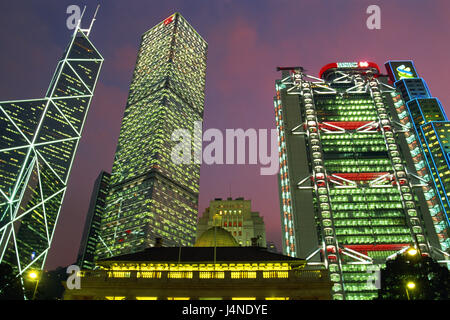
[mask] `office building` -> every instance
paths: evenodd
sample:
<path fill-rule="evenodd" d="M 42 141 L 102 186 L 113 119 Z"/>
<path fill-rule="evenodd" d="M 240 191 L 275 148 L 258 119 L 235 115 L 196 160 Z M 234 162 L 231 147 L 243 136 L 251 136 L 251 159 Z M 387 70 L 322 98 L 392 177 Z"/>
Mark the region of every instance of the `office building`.
<path fill-rule="evenodd" d="M 95 267 L 94 260 L 97 243 L 100 242 L 99 235 L 101 220 L 104 214 L 105 203 L 109 188 L 110 174 L 105 171 L 101 171 L 95 182 L 86 219 L 78 255 L 77 260 L 77 265 L 83 269 L 92 269 Z"/>
<path fill-rule="evenodd" d="M 162 238 L 165 246 L 190 246 L 194 244 L 198 211 L 198 201 L 200 165 L 195 156 L 201 147 L 193 136 L 192 141 L 182 141 L 191 146 L 192 156 L 190 163 L 178 163 L 172 159 L 172 152 L 179 141 L 172 141 L 172 134 L 179 129 L 187 129 L 194 137 L 199 133 L 198 125 L 202 120 L 204 107 L 207 43 L 179 13 L 175 13 L 143 34 L 134 71 L 120 133 L 110 180 L 109 193 L 106 200 L 104 216 L 102 220 L 100 235 L 101 240 L 97 247 L 96 255 L 98 259 L 140 251 L 152 246 L 155 238 Z"/>
<path fill-rule="evenodd" d="M 358 62 L 330 63 L 322 68 L 318 77 L 307 75 L 301 67 L 281 68 L 282 76 L 276 83 L 276 94 L 274 101 L 279 140 L 280 167 L 279 182 L 280 207 L 283 238 L 283 252 L 291 256 L 305 258 L 309 264 L 323 264 L 328 268 L 333 285 L 333 299 L 371 299 L 378 296 L 371 280 L 377 268 L 382 267 L 388 257 L 412 245 L 419 249 L 422 255 L 438 254 L 442 260 L 444 255 L 433 222 L 432 204 L 424 193 L 424 181 L 418 174 L 415 160 L 409 149 L 407 140 L 409 128 L 396 119 L 396 100 L 400 93 L 388 80 L 375 63 L 363 61 Z"/>
<path fill-rule="evenodd" d="M 13 266 L 18 274 L 22 274 L 31 269 L 42 269 L 49 251 L 69 178 L 71 168 L 103 61 L 102 57 L 90 40 L 90 29 L 81 29 L 78 25 L 57 67 L 44 98 L 27 100 L 0 102 L 0 262 L 5 262 Z"/>
<path fill-rule="evenodd" d="M 231 233 L 239 245 L 244 246 L 250 246 L 256 244 L 262 247 L 266 247 L 266 236 L 264 220 L 258 213 L 251 210 L 251 201 L 243 198 L 235 198 L 237 199 L 228 198 L 225 200 L 218 198 L 213 200 L 200 218 L 197 227 L 197 240 L 207 230 L 214 226 L 220 226 Z"/>
<path fill-rule="evenodd" d="M 385 64 L 391 81 L 398 90 L 392 93 L 396 112 L 394 115 L 400 123 L 409 129 L 405 134 L 408 147 L 413 158 L 418 177 L 422 181 L 424 193 L 436 233 L 439 239 L 441 251 L 448 252 L 450 246 L 449 212 L 450 206 L 447 192 L 450 188 L 450 176 L 448 148 L 449 129 L 450 125 L 444 110 L 439 100 L 431 95 L 430 91 L 424 79 L 420 78 L 412 61 L 389 61 Z"/>

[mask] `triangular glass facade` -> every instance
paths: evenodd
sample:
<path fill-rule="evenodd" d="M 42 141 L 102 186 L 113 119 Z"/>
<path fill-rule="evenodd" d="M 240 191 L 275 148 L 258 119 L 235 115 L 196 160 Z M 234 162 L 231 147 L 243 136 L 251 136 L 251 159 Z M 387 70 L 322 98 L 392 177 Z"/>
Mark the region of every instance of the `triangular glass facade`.
<path fill-rule="evenodd" d="M 103 60 L 84 32 L 77 29 L 63 57 L 58 64 L 45 98 L 41 99 L 0 102 L 0 262 L 6 262 L 13 266 L 17 274 L 22 274 L 28 270 L 43 268 L 52 239 L 66 188 L 71 167 L 86 116 Z"/>

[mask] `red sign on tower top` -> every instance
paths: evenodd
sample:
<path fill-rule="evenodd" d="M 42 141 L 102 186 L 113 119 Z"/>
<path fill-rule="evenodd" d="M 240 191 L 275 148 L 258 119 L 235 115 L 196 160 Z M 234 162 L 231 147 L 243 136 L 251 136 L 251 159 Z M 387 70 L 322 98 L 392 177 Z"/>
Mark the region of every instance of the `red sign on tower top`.
<path fill-rule="evenodd" d="M 164 25 L 168 25 L 169 23 L 173 22 L 174 17 L 173 15 L 167 18 L 163 21 Z"/>

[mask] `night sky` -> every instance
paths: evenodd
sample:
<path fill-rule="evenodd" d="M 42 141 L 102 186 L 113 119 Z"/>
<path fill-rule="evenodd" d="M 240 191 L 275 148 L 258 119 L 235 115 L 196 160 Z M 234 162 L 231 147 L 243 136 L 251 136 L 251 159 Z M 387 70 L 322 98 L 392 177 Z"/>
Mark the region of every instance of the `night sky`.
<path fill-rule="evenodd" d="M 180 12 L 209 44 L 208 52 L 205 107 L 203 129 L 216 128 L 220 130 L 240 128 L 271 129 L 276 127 L 273 107 L 274 81 L 280 76 L 275 66 L 304 66 L 309 74 L 317 76 L 321 67 L 330 62 L 367 60 L 377 63 L 385 73 L 384 64 L 387 60 L 414 59 L 419 75 L 426 80 L 433 96 L 438 97 L 448 112 L 450 107 L 450 94 L 448 87 L 450 40 L 450 1 L 396 0 L 398 1 L 356 1 L 245 0 L 227 1 L 191 0 L 139 1 L 110 0 L 99 2 L 101 6 L 90 39 L 105 58 L 104 63 L 74 162 L 64 202 L 47 262 L 46 270 L 75 263 L 94 181 L 101 169 L 111 170 L 120 127 L 141 35 L 174 12 Z M 70 4 L 88 5 L 83 25 L 87 27 L 98 3 L 94 1 L 44 1 L 1 1 L 0 6 L 0 100 L 39 98 L 44 96 L 59 59 L 70 39 L 72 32 L 66 26 L 66 9 Z M 281 250 L 281 234 L 277 180 L 276 176 L 260 176 L 260 165 L 202 165 L 201 172 L 199 208 L 200 215 L 212 199 L 219 197 L 241 197 L 252 200 L 252 210 L 260 212 L 266 222 L 267 239 L 273 241 Z M 367 7 L 375 3 L 381 7 L 381 30 L 370 30 L 366 27 Z"/>

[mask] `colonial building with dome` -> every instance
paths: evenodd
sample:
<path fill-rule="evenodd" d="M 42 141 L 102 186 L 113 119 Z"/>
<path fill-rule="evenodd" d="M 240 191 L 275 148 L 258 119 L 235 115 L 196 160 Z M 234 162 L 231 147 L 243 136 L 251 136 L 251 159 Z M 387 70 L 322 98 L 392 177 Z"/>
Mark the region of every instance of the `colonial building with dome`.
<path fill-rule="evenodd" d="M 197 240 L 194 247 L 162 247 L 160 242 L 155 246 L 143 251 L 98 261 L 96 270 L 84 270 L 80 272 L 81 280 L 80 289 L 68 289 L 67 284 L 64 296 L 64 300 L 238 300 L 331 300 L 331 284 L 327 270 L 317 266 L 307 266 L 305 260 L 274 253 L 257 246 L 244 247 L 240 246 L 230 232 L 221 227 L 212 227 L 205 231 Z"/>
<path fill-rule="evenodd" d="M 239 245 L 236 240 L 230 232 L 221 227 L 211 227 L 200 235 L 196 240 L 195 247 L 238 247 Z"/>
<path fill-rule="evenodd" d="M 231 233 L 239 245 L 244 246 L 252 246 L 256 240 L 258 246 L 266 247 L 266 232 L 264 220 L 258 212 L 252 211 L 250 200 L 246 200 L 241 197 L 234 199 L 230 198 L 225 199 L 217 198 L 210 202 L 209 207 L 205 209 L 204 213 L 199 219 L 197 226 L 197 240 L 207 230 L 214 226 L 219 226 Z"/>

